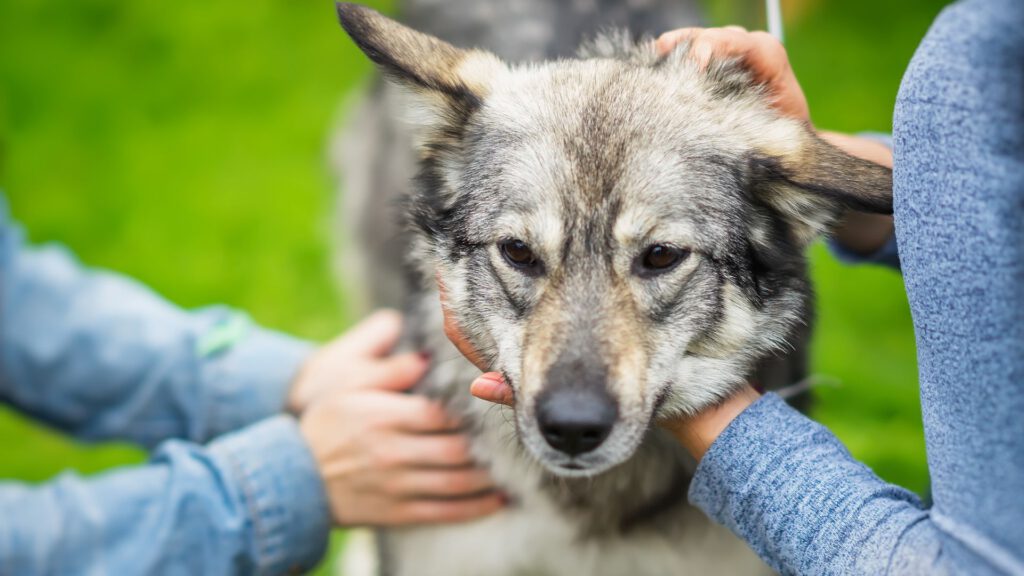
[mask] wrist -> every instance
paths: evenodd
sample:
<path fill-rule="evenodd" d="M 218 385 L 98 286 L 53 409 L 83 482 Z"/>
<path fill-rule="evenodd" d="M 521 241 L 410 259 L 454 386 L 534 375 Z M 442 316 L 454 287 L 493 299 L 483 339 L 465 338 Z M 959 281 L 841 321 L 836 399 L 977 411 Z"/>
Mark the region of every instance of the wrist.
<path fill-rule="evenodd" d="M 312 570 L 325 553 L 331 521 L 326 491 L 310 448 L 293 418 L 277 415 L 218 439 L 209 445 L 210 455 L 222 471 L 245 512 L 245 536 L 257 573 L 280 573 Z"/>
<path fill-rule="evenodd" d="M 885 144 L 875 139 L 824 130 L 817 130 L 818 136 L 833 146 L 852 156 L 878 164 L 889 168 L 893 168 L 893 156 L 891 148 Z"/>
<path fill-rule="evenodd" d="M 316 350 L 307 355 L 299 366 L 293 378 L 288 385 L 288 389 L 284 408 L 287 413 L 297 417 L 301 416 L 312 399 L 313 393 L 310 384 L 310 379 L 309 375 L 312 370 L 311 366 L 313 365 L 320 351 Z"/>
<path fill-rule="evenodd" d="M 307 361 L 313 349 L 310 343 L 281 333 L 252 326 L 242 337 L 223 348 L 200 351 L 199 373 L 205 425 L 200 436 L 191 439 L 202 442 L 239 429 L 280 413 L 288 402 L 296 375 Z"/>
<path fill-rule="evenodd" d="M 721 433 L 748 407 L 760 398 L 760 394 L 747 383 L 741 388 L 720 403 L 706 408 L 694 415 L 682 419 L 669 425 L 669 429 L 676 438 L 699 462 Z"/>

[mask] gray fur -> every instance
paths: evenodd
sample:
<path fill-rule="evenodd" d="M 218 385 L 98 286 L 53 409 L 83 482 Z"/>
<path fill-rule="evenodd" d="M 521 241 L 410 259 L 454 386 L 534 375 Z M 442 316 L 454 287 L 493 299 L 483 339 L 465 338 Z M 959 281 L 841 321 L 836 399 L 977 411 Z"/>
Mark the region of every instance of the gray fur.
<path fill-rule="evenodd" d="M 416 141 L 419 169 L 415 188 L 400 191 L 409 231 L 401 242 L 371 244 L 379 249 L 399 248 L 408 258 L 410 344 L 432 351 L 437 361 L 421 386 L 422 393 L 438 397 L 472 423 L 475 453 L 519 503 L 515 509 L 470 525 L 389 531 L 381 541 L 385 568 L 393 574 L 659 574 L 716 569 L 727 574 L 763 570 L 742 543 L 689 507 L 683 498 L 694 464 L 674 440 L 653 426 L 657 419 L 692 412 L 721 399 L 751 377 L 769 388 L 800 380 L 811 295 L 803 252 L 808 242 L 828 227 L 844 205 L 891 210 L 888 171 L 848 157 L 816 138 L 803 124 L 777 116 L 737 61 L 715 61 L 704 71 L 686 57 L 687 46 L 658 58 L 650 42 L 633 43 L 625 32 L 598 36 L 575 58 L 511 67 L 486 52 L 461 50 L 395 24 L 364 8 L 341 6 L 342 22 L 358 43 L 405 92 L 389 102 L 416 111 L 417 126 L 401 133 Z M 613 434 L 595 451 L 572 458 L 547 446 L 537 428 L 534 411 L 552 364 L 564 357 L 601 360 L 620 411 Z M 444 338 L 434 276 L 445 282 L 451 307 L 469 340 L 517 391 L 517 409 L 492 407 L 468 397 L 468 383 L 477 373 Z M 637 259 L 651 243 L 687 248 L 690 255 L 668 273 L 638 275 Z M 541 267 L 528 275 L 505 262 L 498 245 L 511 237 L 527 242 L 540 259 Z M 672 13 L 671 4 L 652 1 L 628 14 Z M 419 16 L 425 23 L 443 20 L 426 15 L 449 5 L 423 2 Z M 395 160 L 408 157 L 410 145 L 394 139 Z M 397 260 L 394 254 L 374 252 L 374 267 Z M 530 40 L 538 55 L 563 48 Z M 348 193 L 384 196 L 379 189 L 348 189 Z M 386 105 L 374 117 L 384 123 Z M 492 539 L 507 545 L 491 550 Z"/>

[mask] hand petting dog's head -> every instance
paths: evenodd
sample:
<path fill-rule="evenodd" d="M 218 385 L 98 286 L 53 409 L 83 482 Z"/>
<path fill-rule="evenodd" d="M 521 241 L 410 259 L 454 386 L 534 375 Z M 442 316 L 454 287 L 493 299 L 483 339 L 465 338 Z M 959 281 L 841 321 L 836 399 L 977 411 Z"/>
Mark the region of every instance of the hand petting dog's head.
<path fill-rule="evenodd" d="M 687 57 L 687 44 L 660 58 L 651 42 L 637 44 L 616 35 L 596 39 L 578 59 L 511 67 L 485 51 L 459 49 L 354 4 L 338 4 L 342 24 L 363 51 L 396 83 L 407 88 L 419 139 L 420 173 L 407 213 L 418 234 L 415 261 L 429 282 L 438 274 L 445 285 L 450 308 L 468 338 L 515 389 L 517 426 L 524 445 L 551 471 L 568 476 L 597 474 L 629 458 L 656 417 L 695 411 L 724 397 L 748 377 L 758 360 L 787 348 L 792 332 L 809 314 L 810 289 L 805 270 L 804 247 L 827 229 L 844 207 L 891 213 L 891 171 L 847 155 L 816 137 L 806 124 L 777 115 L 739 62 L 725 59 L 702 68 Z"/>

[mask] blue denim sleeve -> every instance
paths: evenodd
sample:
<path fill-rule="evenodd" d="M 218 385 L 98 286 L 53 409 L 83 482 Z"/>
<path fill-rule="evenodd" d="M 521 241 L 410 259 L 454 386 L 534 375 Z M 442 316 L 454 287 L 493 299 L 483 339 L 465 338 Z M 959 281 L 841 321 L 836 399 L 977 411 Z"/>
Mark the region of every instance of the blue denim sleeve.
<path fill-rule="evenodd" d="M 206 447 L 174 439 L 161 445 L 147 465 L 119 470 L 85 479 L 69 473 L 39 487 L 0 481 L 0 570 L 0 574 L 22 575 L 137 574 L 274 574 L 306 572 L 317 563 L 325 551 L 329 527 L 328 505 L 314 461 L 291 417 L 276 416 L 223 437 Z"/>
<path fill-rule="evenodd" d="M 922 412 L 934 503 L 927 509 L 908 491 L 884 482 L 850 456 L 833 435 L 770 395 L 757 402 L 730 424 L 700 462 L 690 492 L 691 501 L 741 536 L 774 568 L 783 574 L 1024 574 L 1024 417 L 1024 241 L 1024 73 L 1024 4 L 1016 0 L 968 0 L 946 7 L 919 48 L 901 86 L 894 122 L 895 212 L 903 270 L 917 340 Z"/>
<path fill-rule="evenodd" d="M 311 347 L 307 343 L 253 326 L 245 316 L 224 308 L 212 308 L 190 313 L 180 310 L 136 282 L 114 274 L 85 269 L 67 252 L 58 246 L 26 247 L 20 229 L 9 220 L 5 204 L 0 196 L 0 401 L 86 440 L 115 438 L 131 440 L 150 447 L 169 437 L 201 442 L 282 411 L 289 382 Z"/>

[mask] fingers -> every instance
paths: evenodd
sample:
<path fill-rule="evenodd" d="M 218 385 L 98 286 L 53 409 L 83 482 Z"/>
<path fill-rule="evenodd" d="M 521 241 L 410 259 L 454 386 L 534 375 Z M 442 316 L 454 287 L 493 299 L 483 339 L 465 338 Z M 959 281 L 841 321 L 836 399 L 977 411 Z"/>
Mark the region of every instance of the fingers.
<path fill-rule="evenodd" d="M 478 353 L 464 336 L 461 331 L 454 316 L 450 311 L 447 298 L 447 292 L 439 274 L 436 277 L 440 297 L 441 305 L 444 317 L 444 331 L 449 340 L 454 344 L 461 354 L 481 370 L 485 370 L 485 363 Z"/>
<path fill-rule="evenodd" d="M 693 27 L 674 30 L 664 33 L 656 40 L 656 48 L 658 53 L 663 55 L 668 53 L 678 45 L 684 41 L 691 38 L 702 29 Z"/>
<path fill-rule="evenodd" d="M 693 41 L 693 46 L 691 50 L 702 69 L 707 67 L 714 56 L 747 58 L 755 46 L 752 35 L 741 29 L 734 29 L 721 28 L 703 30 Z M 751 62 L 748 61 L 748 66 L 757 77 L 761 77 L 763 70 L 751 66 Z"/>
<path fill-rule="evenodd" d="M 384 309 L 373 313 L 343 335 L 340 340 L 347 349 L 355 354 L 376 357 L 384 356 L 392 350 L 400 337 L 402 324 L 402 317 L 397 311 Z"/>
<path fill-rule="evenodd" d="M 384 359 L 367 366 L 357 386 L 353 386 L 353 389 L 373 389 L 393 391 L 406 391 L 423 378 L 429 366 L 429 360 L 417 353 L 406 353 Z"/>
<path fill-rule="evenodd" d="M 765 80 L 775 75 L 778 69 L 788 64 L 784 49 L 777 39 L 765 32 L 749 32 L 740 26 L 727 26 L 722 28 L 686 28 L 665 33 L 657 41 L 656 45 L 659 53 L 666 54 L 684 41 L 691 40 L 690 55 L 698 62 L 701 68 L 705 68 L 714 56 L 743 58 L 749 67 L 760 79 Z"/>
<path fill-rule="evenodd" d="M 463 468 L 459 469 L 437 470 L 410 469 L 391 478 L 388 482 L 388 491 L 396 497 L 413 498 L 464 498 L 478 496 L 495 488 L 493 481 L 487 471 L 477 468 Z"/>
<path fill-rule="evenodd" d="M 435 468 L 467 467 L 473 462 L 468 441 L 464 435 L 456 433 L 432 435 L 401 435 L 392 441 L 382 442 L 377 450 L 377 464 L 383 468 L 408 467 Z"/>
<path fill-rule="evenodd" d="M 689 56 L 704 70 L 714 58 L 732 57 L 741 59 L 756 81 L 766 86 L 772 95 L 774 107 L 785 115 L 801 120 L 810 121 L 810 114 L 806 99 L 791 66 L 785 49 L 779 40 L 766 32 L 761 31 L 749 32 L 739 26 L 729 26 L 722 28 L 686 28 L 665 33 L 656 42 L 659 53 L 666 54 L 684 41 L 690 41 Z"/>
<path fill-rule="evenodd" d="M 424 434 L 448 432 L 456 431 L 460 425 L 459 420 L 453 416 L 439 403 L 422 396 L 410 395 L 395 395 L 389 401 L 389 405 L 386 409 L 387 415 L 387 422 L 397 429 L 408 432 Z"/>
<path fill-rule="evenodd" d="M 393 520 L 393 524 L 453 523 L 466 521 L 482 517 L 494 513 L 505 506 L 505 498 L 499 493 L 489 493 L 478 497 L 455 500 L 415 500 L 399 504 L 396 510 Z"/>
<path fill-rule="evenodd" d="M 470 388 L 471 394 L 480 399 L 499 404 L 510 406 L 514 406 L 514 393 L 511 387 L 507 384 L 499 373 L 492 372 L 483 374 L 472 383 Z"/>
<path fill-rule="evenodd" d="M 756 31 L 744 34 L 743 46 L 745 50 L 743 54 L 748 66 L 762 74 L 771 74 L 775 77 L 781 72 L 789 68 L 789 61 L 784 47 L 778 39 L 769 33 L 761 31 Z"/>
<path fill-rule="evenodd" d="M 453 314 L 452 315 L 445 306 L 444 311 L 444 330 L 447 337 L 456 347 L 463 356 L 480 369 L 484 370 L 486 365 L 477 352 L 465 337 L 458 326 Z"/>

